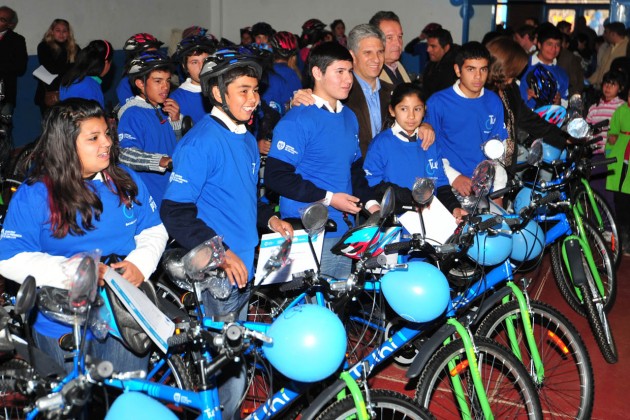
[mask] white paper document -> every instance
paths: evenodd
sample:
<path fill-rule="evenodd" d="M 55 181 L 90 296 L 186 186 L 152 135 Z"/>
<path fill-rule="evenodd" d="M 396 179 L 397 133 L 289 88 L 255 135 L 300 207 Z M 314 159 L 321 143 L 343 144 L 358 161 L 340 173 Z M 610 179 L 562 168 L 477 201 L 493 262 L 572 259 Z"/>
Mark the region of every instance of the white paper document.
<path fill-rule="evenodd" d="M 142 291 L 130 283 L 112 268 L 109 268 L 106 273 L 104 279 L 134 318 L 157 346 L 166 354 L 168 347 L 167 340 L 172 336 L 175 329 L 175 324 L 163 313 L 159 309 Z"/>
<path fill-rule="evenodd" d="M 52 74 L 42 65 L 41 64 L 38 68 L 33 71 L 33 76 L 34 76 L 40 80 L 48 85 L 50 85 L 52 82 L 58 75 L 54 74 Z"/>
<path fill-rule="evenodd" d="M 303 230 L 295 230 L 289 256 L 291 263 L 277 271 L 269 275 L 261 284 L 283 283 L 292 280 L 292 275 L 298 273 L 311 269 L 317 272 L 317 266 L 310 248 L 308 240 L 308 234 Z M 261 281 L 265 273 L 263 269 L 266 262 L 273 254 L 281 246 L 285 239 L 278 233 L 262 235 L 254 284 L 258 285 Z M 320 260 L 322 254 L 324 234 L 322 232 L 312 238 L 313 244 L 318 260 Z"/>
<path fill-rule="evenodd" d="M 434 196 L 429 207 L 425 207 L 422 212 L 426 234 L 426 238 L 430 243 L 437 244 L 444 244 L 448 238 L 452 235 L 457 227 L 456 220 L 444 205 Z M 407 211 L 398 218 L 401 223 L 409 233 L 422 233 L 419 216 L 417 212 Z"/>

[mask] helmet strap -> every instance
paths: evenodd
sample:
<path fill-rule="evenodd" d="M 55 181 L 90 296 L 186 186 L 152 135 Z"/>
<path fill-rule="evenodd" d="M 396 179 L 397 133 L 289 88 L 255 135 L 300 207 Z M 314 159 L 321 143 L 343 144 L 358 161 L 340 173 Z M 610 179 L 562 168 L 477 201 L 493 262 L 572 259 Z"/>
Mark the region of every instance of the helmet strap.
<path fill-rule="evenodd" d="M 240 120 L 233 115 L 228 106 L 226 100 L 225 95 L 226 87 L 223 80 L 223 76 L 221 73 L 218 77 L 218 82 L 217 86 L 219 90 L 221 99 L 221 107 L 228 117 L 239 124 L 247 124 L 250 120 Z"/>

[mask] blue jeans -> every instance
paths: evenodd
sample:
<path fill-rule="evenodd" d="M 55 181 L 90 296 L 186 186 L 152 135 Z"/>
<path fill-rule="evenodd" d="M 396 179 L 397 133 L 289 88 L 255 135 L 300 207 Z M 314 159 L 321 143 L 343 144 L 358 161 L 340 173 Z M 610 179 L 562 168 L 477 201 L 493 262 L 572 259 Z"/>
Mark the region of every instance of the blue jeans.
<path fill-rule="evenodd" d="M 220 401 L 223 406 L 222 418 L 227 420 L 236 419 L 240 419 L 240 401 L 245 391 L 247 378 L 245 364 L 242 359 L 238 362 L 231 362 L 223 368 L 217 379 L 218 389 Z M 206 316 L 220 316 L 225 315 L 231 312 L 238 312 L 238 320 L 246 320 L 248 304 L 251 292 L 252 281 L 246 286 L 243 290 L 233 289 L 229 297 L 224 300 L 220 300 L 213 297 L 207 290 L 202 292 L 202 299 L 204 306 L 204 311 Z"/>
<path fill-rule="evenodd" d="M 115 372 L 125 372 L 141 370 L 147 371 L 149 358 L 149 354 L 141 357 L 136 355 L 126 348 L 122 343 L 112 336 L 109 336 L 102 342 L 95 339 L 89 340 L 86 344 L 86 353 L 100 360 L 107 360 L 112 362 Z M 33 340 L 38 348 L 56 360 L 60 366 L 64 366 L 66 372 L 70 373 L 73 368 L 73 352 L 66 352 L 59 347 L 58 339 L 54 337 L 48 337 L 33 329 Z"/>
<path fill-rule="evenodd" d="M 346 256 L 333 254 L 330 249 L 339 241 L 340 237 L 326 238 L 325 236 L 320 263 L 320 272 L 322 275 L 329 276 L 336 279 L 347 279 L 351 273 L 352 265 L 352 260 Z"/>

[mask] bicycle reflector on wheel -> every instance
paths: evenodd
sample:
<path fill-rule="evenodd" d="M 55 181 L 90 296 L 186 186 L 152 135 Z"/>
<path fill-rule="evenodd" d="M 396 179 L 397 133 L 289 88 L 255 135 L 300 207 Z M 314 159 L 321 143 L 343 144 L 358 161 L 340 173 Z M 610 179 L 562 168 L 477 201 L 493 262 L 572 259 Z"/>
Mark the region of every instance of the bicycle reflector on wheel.
<path fill-rule="evenodd" d="M 344 359 L 347 345 L 347 338 L 345 328 L 336 314 L 322 306 L 310 304 L 296 306 L 285 311 L 274 321 L 267 331 L 267 335 L 273 339 L 272 343 L 263 345 L 263 352 L 271 364 L 281 373 L 290 379 L 302 382 L 316 382 L 324 379 L 333 374 L 340 366 Z"/>
<path fill-rule="evenodd" d="M 386 273 L 381 280 L 381 289 L 388 303 L 400 317 L 412 322 L 429 322 L 440 316 L 446 310 L 450 297 L 448 281 L 442 272 L 436 267 L 428 263 L 419 261 L 408 262 L 406 270 L 393 270 Z"/>

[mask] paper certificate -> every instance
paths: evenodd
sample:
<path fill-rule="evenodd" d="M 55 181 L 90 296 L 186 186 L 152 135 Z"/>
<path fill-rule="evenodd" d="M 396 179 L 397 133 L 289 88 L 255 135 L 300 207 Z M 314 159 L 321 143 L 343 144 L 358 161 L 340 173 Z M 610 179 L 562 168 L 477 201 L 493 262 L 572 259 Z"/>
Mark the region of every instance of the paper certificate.
<path fill-rule="evenodd" d="M 317 272 L 317 265 L 314 259 L 308 240 L 308 234 L 303 230 L 295 230 L 294 234 L 289 257 L 292 262 L 283 268 L 269 275 L 261 284 L 283 283 L 292 280 L 292 275 L 298 273 L 311 269 Z M 263 234 L 261 241 L 256 272 L 255 279 L 255 285 L 258 285 L 265 274 L 264 269 L 265 263 L 282 244 L 285 239 L 279 233 Z M 311 238 L 317 257 L 318 261 L 321 260 L 323 245 L 324 234 L 323 232 Z"/>
<path fill-rule="evenodd" d="M 159 309 L 142 291 L 130 283 L 114 270 L 109 267 L 104 278 L 105 282 L 109 285 L 122 302 L 127 309 L 155 344 L 159 347 L 162 352 L 166 353 L 168 348 L 167 340 L 172 336 L 175 329 L 175 324 L 163 313 Z"/>
<path fill-rule="evenodd" d="M 34 76 L 40 80 L 48 85 L 50 85 L 58 75 L 54 74 L 52 74 L 42 65 L 41 64 L 38 68 L 33 71 L 33 76 Z"/>
<path fill-rule="evenodd" d="M 426 234 L 426 240 L 431 243 L 440 245 L 445 243 L 448 238 L 452 235 L 457 227 L 456 220 L 444 205 L 434 196 L 429 207 L 425 207 L 422 212 Z M 420 217 L 417 212 L 408 211 L 399 217 L 401 223 L 409 233 L 421 233 Z"/>

